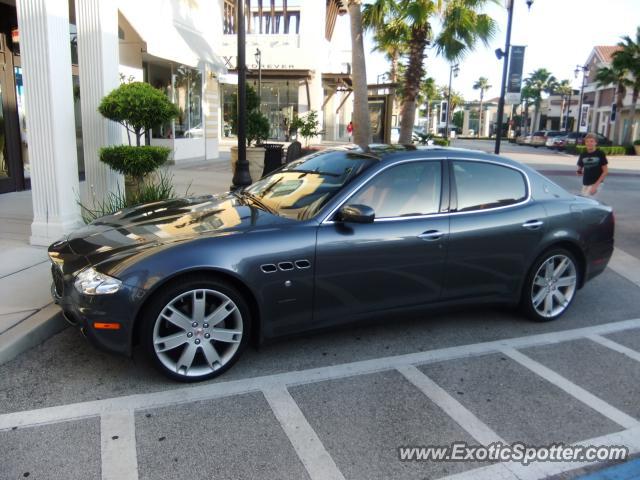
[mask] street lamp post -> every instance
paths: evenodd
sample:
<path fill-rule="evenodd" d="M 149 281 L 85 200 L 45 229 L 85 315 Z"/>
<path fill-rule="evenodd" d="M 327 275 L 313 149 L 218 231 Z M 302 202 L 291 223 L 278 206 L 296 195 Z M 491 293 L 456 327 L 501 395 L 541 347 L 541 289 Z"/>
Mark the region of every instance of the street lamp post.
<path fill-rule="evenodd" d="M 506 0 L 507 4 L 508 18 L 505 48 L 504 52 L 497 48 L 496 53 L 499 59 L 504 58 L 502 78 L 500 99 L 499 100 L 497 116 L 496 140 L 495 147 L 495 154 L 499 154 L 502 132 L 502 122 L 504 113 L 505 95 L 507 75 L 511 44 L 510 44 L 513 13 L 514 4 L 515 0 Z M 526 4 L 530 10 L 534 0 L 526 0 Z"/>
<path fill-rule="evenodd" d="M 258 66 L 258 71 L 259 75 L 258 80 L 258 90 L 259 108 L 261 111 L 261 52 L 259 48 L 257 48 L 255 54 L 255 59 Z"/>
<path fill-rule="evenodd" d="M 249 171 L 249 164 L 246 157 L 246 125 L 247 121 L 246 108 L 246 54 L 245 44 L 246 40 L 244 6 L 244 1 L 236 2 L 237 14 L 237 54 L 238 88 L 237 113 L 238 123 L 237 127 L 238 143 L 238 158 L 233 176 L 231 190 L 239 190 L 251 184 L 251 177 Z"/>
<path fill-rule="evenodd" d="M 449 128 L 451 113 L 451 96 L 452 80 L 452 76 L 456 76 L 456 79 L 459 72 L 459 64 L 455 64 L 450 67 L 450 73 L 449 82 L 447 103 L 446 116 L 445 135 L 445 139 L 448 140 L 449 138 Z"/>
<path fill-rule="evenodd" d="M 577 118 L 576 127 L 576 133 L 578 133 L 580 128 L 580 124 L 582 115 L 583 97 L 584 89 L 587 76 L 587 72 L 589 71 L 589 67 L 585 65 L 583 66 L 577 65 L 574 73 L 576 79 L 581 71 L 583 75 L 580 94 L 578 114 Z"/>

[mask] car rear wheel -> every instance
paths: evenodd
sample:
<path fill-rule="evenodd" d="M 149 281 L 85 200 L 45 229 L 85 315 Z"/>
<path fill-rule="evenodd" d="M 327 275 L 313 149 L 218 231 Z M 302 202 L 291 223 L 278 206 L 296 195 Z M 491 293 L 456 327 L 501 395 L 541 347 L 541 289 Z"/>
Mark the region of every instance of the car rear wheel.
<path fill-rule="evenodd" d="M 522 299 L 522 306 L 526 314 L 534 320 L 543 322 L 557 319 L 568 309 L 575 295 L 578 286 L 579 272 L 578 265 L 573 255 L 565 249 L 554 249 L 546 252 L 537 259 L 529 273 L 524 289 Z"/>
<path fill-rule="evenodd" d="M 143 323 L 145 348 L 154 363 L 165 375 L 180 381 L 189 382 L 205 380 L 218 376 L 232 366 L 242 353 L 248 341 L 251 325 L 249 309 L 241 294 L 225 283 L 207 279 L 195 280 L 174 284 L 155 297 L 144 316 Z"/>

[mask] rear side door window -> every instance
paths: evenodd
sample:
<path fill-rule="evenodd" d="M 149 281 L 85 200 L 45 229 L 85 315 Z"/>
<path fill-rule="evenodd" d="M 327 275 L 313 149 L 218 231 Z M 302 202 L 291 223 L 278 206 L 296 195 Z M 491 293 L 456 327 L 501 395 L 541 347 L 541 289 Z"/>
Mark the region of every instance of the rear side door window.
<path fill-rule="evenodd" d="M 528 196 L 528 188 L 524 174 L 517 170 L 509 167 L 486 162 L 454 160 L 452 164 L 453 168 L 453 180 L 457 196 L 457 202 L 456 211 L 460 212 L 482 210 L 518 204 L 526 200 Z"/>

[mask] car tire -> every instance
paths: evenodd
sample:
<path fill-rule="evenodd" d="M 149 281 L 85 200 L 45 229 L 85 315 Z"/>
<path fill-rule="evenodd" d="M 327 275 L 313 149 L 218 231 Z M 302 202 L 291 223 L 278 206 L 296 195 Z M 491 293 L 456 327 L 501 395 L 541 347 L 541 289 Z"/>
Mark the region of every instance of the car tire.
<path fill-rule="evenodd" d="M 524 313 L 534 321 L 543 322 L 555 320 L 564 314 L 572 303 L 578 288 L 580 277 L 580 269 L 575 257 L 571 252 L 562 248 L 555 248 L 546 251 L 535 260 L 527 276 L 523 289 L 521 300 L 521 307 Z"/>
<path fill-rule="evenodd" d="M 185 279 L 172 283 L 155 295 L 145 310 L 142 319 L 142 342 L 146 351 L 156 368 L 168 377 L 178 381 L 189 382 L 201 381 L 213 378 L 225 372 L 238 360 L 249 340 L 251 329 L 251 317 L 250 310 L 243 296 L 234 288 L 225 282 L 204 276 Z"/>

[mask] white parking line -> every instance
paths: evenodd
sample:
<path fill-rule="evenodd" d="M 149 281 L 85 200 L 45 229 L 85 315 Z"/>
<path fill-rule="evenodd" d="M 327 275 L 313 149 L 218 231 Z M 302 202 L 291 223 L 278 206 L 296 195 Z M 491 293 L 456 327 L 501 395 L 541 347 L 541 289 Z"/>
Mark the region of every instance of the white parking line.
<path fill-rule="evenodd" d="M 640 422 L 636 419 L 623 412 L 565 378 L 552 370 L 521 353 L 511 348 L 503 348 L 502 352 L 509 357 L 554 385 L 558 387 L 599 413 L 625 428 L 634 428 L 640 426 Z"/>
<path fill-rule="evenodd" d="M 274 386 L 262 391 L 265 397 L 279 422 L 312 480 L 345 480 L 342 474 L 321 441 L 288 391 L 285 386 Z"/>
<path fill-rule="evenodd" d="M 422 372 L 413 366 L 406 366 L 396 368 L 404 377 L 420 390 L 432 401 L 437 405 L 476 440 L 482 445 L 488 446 L 492 443 L 497 442 L 505 443 L 505 441 L 495 432 L 453 397 Z"/>
<path fill-rule="evenodd" d="M 640 288 L 640 260 L 618 248 L 615 248 L 613 255 L 609 262 L 608 267 L 615 271 L 617 273 L 633 283 Z"/>
<path fill-rule="evenodd" d="M 586 337 L 588 339 L 600 344 L 612 350 L 616 351 L 625 355 L 632 359 L 640 362 L 640 352 L 632 349 L 606 338 L 599 335 L 594 334 Z"/>
<path fill-rule="evenodd" d="M 138 472 L 134 414 L 132 410 L 106 413 L 101 416 L 101 448 L 102 470 L 102 480 L 138 480 Z"/>
<path fill-rule="evenodd" d="M 136 410 L 163 407 L 263 390 L 280 385 L 291 386 L 311 383 L 391 370 L 401 367 L 482 355 L 498 352 L 505 348 L 516 349 L 558 343 L 582 338 L 594 334 L 606 334 L 631 329 L 640 328 L 640 318 L 575 329 L 467 345 L 458 346 L 423 352 L 387 357 L 338 365 L 232 381 L 184 387 L 168 391 L 134 395 L 5 414 L 0 415 L 0 430 L 60 422 L 96 416 L 115 410 Z"/>

